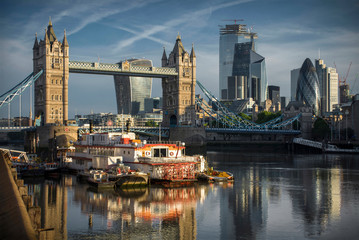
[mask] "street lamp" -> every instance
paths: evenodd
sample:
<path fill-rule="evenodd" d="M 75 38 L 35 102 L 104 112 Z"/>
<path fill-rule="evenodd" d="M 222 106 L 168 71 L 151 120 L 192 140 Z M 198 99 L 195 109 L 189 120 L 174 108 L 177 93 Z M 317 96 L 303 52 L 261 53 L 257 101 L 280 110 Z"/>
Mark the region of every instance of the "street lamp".
<path fill-rule="evenodd" d="M 348 110 L 345 111 L 346 119 L 346 141 L 348 141 L 348 129 L 347 120 L 349 112 Z"/>

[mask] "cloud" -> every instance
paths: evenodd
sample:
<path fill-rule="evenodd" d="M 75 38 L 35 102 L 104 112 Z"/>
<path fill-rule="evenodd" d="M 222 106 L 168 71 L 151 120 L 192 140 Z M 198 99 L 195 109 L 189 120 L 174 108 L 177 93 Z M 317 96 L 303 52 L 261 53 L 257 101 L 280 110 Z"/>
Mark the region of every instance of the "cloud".
<path fill-rule="evenodd" d="M 165 24 L 160 26 L 154 26 L 148 28 L 142 32 L 134 32 L 135 36 L 124 40 L 119 41 L 114 49 L 115 52 L 119 52 L 123 49 L 133 44 L 138 41 L 146 38 L 154 41 L 149 37 L 160 32 L 163 32 L 183 24 L 189 24 L 192 26 L 200 18 L 205 15 L 211 15 L 215 11 L 237 5 L 252 1 L 253 0 L 243 0 L 239 1 L 234 1 L 217 5 L 194 11 L 183 14 L 183 13 L 177 18 L 165 22 Z M 155 38 L 156 42 L 162 43 L 167 41 L 162 41 Z M 141 26 L 136 26 L 139 27 Z"/>
<path fill-rule="evenodd" d="M 281 86 L 281 95 L 290 97 L 290 71 L 296 68 L 300 68 L 306 57 L 310 58 L 314 65 L 314 60 L 318 58 L 318 50 L 320 49 L 322 58 L 327 66 L 334 67 L 333 61 L 337 64 L 339 76 L 343 76 L 350 62 L 353 61 L 352 69 L 358 69 L 359 55 L 359 49 L 357 43 L 359 37 L 359 33 L 344 29 L 332 27 L 332 29 L 310 28 L 301 27 L 294 23 L 293 24 L 285 23 L 287 24 L 272 25 L 260 31 L 258 53 L 266 57 L 268 84 Z M 348 79 L 354 78 L 355 72 L 351 72 Z M 348 62 L 344 69 L 338 63 L 344 63 Z M 349 56 L 358 56 L 350 60 Z"/>

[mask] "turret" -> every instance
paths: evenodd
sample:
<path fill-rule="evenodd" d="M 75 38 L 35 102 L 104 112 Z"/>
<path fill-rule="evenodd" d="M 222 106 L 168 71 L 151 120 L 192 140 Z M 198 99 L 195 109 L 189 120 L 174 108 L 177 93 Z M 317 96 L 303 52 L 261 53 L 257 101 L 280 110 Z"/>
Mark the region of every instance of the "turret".
<path fill-rule="evenodd" d="M 163 47 L 162 63 L 162 67 L 166 67 L 168 63 L 167 59 L 166 50 L 165 52 L 165 47 Z"/>
<path fill-rule="evenodd" d="M 192 63 L 194 63 L 194 62 L 196 58 L 195 52 L 194 49 L 194 44 L 192 44 L 192 47 L 190 57 Z"/>
<path fill-rule="evenodd" d="M 33 49 L 34 50 L 39 48 L 39 45 L 37 37 L 37 32 L 35 35 L 35 40 L 34 44 Z"/>
<path fill-rule="evenodd" d="M 64 36 L 62 44 L 63 49 L 65 47 L 67 47 L 69 46 L 68 43 L 66 35 L 66 30 L 64 30 Z"/>

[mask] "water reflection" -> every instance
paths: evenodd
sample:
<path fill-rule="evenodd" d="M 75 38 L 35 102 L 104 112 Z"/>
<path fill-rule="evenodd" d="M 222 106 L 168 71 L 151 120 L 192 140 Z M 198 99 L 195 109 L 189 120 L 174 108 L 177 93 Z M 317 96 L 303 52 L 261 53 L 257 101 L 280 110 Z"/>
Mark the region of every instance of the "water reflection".
<path fill-rule="evenodd" d="M 221 213 L 229 217 L 220 220 L 225 222 L 221 228 L 221 238 L 250 239 L 264 238 L 276 239 L 285 236 L 297 239 L 319 237 L 331 231 L 330 227 L 341 221 L 342 213 L 346 203 L 343 198 L 352 198 L 348 201 L 354 201 L 353 194 L 349 191 L 358 185 L 358 164 L 355 160 L 355 156 L 323 155 L 299 155 L 289 156 L 267 155 L 264 159 L 262 155 L 257 158 L 252 155 L 246 158 L 246 155 L 209 153 L 208 157 L 214 165 L 220 165 L 226 170 L 234 171 L 236 180 L 234 189 L 228 193 L 228 203 L 221 203 Z M 232 214 L 231 219 L 228 214 L 228 208 Z"/>
<path fill-rule="evenodd" d="M 54 229 L 54 231 L 50 231 L 51 238 L 58 239 L 67 239 L 67 205 L 68 195 L 67 186 L 71 185 L 66 178 L 59 180 L 46 180 L 41 178 L 39 179 L 25 179 L 25 183 L 28 185 L 28 189 L 29 195 L 32 195 L 32 205 L 41 207 L 41 219 L 38 219 L 42 222 L 38 225 L 40 225 L 42 229 Z"/>
<path fill-rule="evenodd" d="M 358 232 L 356 224 L 359 220 L 359 204 L 357 200 L 359 196 L 359 164 L 354 156 L 346 155 L 261 155 L 230 153 L 220 154 L 211 152 L 206 155 L 211 165 L 219 169 L 232 172 L 235 178 L 235 184 L 206 184 L 180 188 L 165 188 L 154 186 L 143 189 L 99 192 L 91 188 L 86 184 L 77 182 L 75 176 L 65 175 L 58 179 L 39 180 L 39 182 L 27 182 L 34 204 L 42 208 L 41 228 L 55 228 L 55 239 L 207 239 L 305 239 L 320 238 L 327 239 L 333 236 L 345 236 L 353 239 Z"/>

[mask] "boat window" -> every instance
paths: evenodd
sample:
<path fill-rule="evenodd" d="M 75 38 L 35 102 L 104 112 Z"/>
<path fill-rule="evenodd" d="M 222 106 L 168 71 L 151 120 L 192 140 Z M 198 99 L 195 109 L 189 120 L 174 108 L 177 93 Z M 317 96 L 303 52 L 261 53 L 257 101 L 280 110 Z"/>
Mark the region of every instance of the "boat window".
<path fill-rule="evenodd" d="M 154 151 L 154 157 L 167 157 L 167 149 L 165 148 L 155 148 Z"/>

